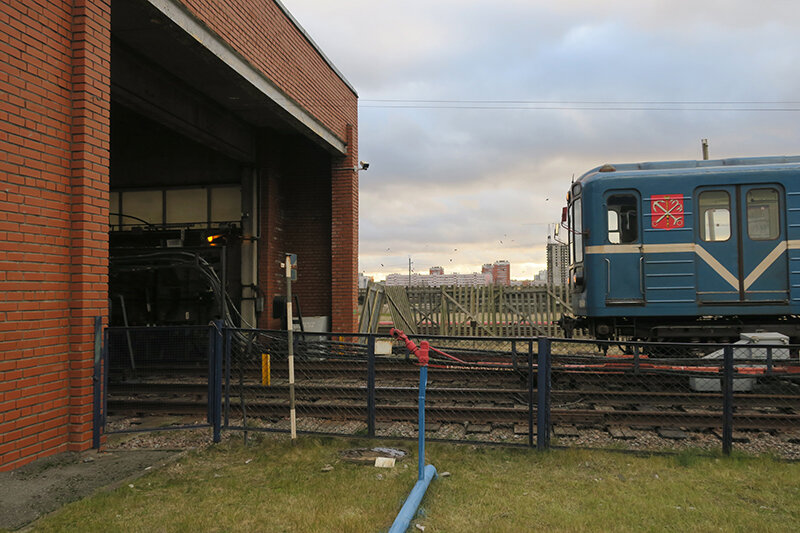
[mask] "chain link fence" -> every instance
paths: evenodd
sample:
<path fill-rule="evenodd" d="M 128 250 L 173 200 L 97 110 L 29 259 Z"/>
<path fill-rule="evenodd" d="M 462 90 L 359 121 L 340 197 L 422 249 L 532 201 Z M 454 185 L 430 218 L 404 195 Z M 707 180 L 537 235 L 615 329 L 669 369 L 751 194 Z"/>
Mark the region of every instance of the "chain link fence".
<path fill-rule="evenodd" d="M 732 345 L 656 343 L 615 344 L 553 339 L 551 353 L 552 385 L 550 410 L 554 445 L 568 447 L 624 448 L 632 450 L 673 451 L 691 448 L 730 451 L 734 443 L 753 453 L 771 453 L 800 458 L 800 431 L 799 404 L 800 364 L 797 359 L 797 348 L 788 345 L 765 346 L 743 342 Z"/>
<path fill-rule="evenodd" d="M 699 344 L 609 343 L 571 339 L 410 336 L 411 343 L 430 342 L 426 414 L 426 438 L 432 440 L 545 447 L 573 447 L 655 451 L 740 449 L 755 453 L 773 453 L 783 457 L 800 458 L 800 363 L 797 346 L 757 343 L 726 345 Z M 178 414 L 208 410 L 208 419 L 220 430 L 289 432 L 290 428 L 289 344 L 286 331 L 202 328 L 190 329 L 108 329 L 110 361 L 109 412 L 145 414 L 149 405 L 154 413 Z M 386 335 L 313 333 L 293 333 L 294 391 L 297 432 L 304 433 L 390 438 L 416 438 L 419 367 L 404 342 Z"/>
<path fill-rule="evenodd" d="M 190 326 L 186 327 L 111 327 L 106 329 L 105 340 L 104 389 L 107 393 L 101 407 L 96 405 L 103 415 L 95 413 L 95 424 L 102 423 L 105 427 L 105 433 L 114 433 L 207 427 L 211 422 L 212 383 L 209 378 L 213 357 L 213 340 L 216 329 L 212 326 Z M 160 417 L 154 426 L 154 417 Z"/>
<path fill-rule="evenodd" d="M 532 434 L 531 418 L 534 409 L 531 383 L 535 376 L 532 372 L 535 362 L 532 340 L 523 339 L 474 337 L 424 337 L 431 343 L 426 406 L 426 438 L 431 440 L 530 444 Z M 376 356 L 376 435 L 390 437 L 417 437 L 416 412 L 419 369 L 407 363 L 405 345 L 396 342 L 392 356 Z M 424 338 L 409 336 L 418 344 Z"/>

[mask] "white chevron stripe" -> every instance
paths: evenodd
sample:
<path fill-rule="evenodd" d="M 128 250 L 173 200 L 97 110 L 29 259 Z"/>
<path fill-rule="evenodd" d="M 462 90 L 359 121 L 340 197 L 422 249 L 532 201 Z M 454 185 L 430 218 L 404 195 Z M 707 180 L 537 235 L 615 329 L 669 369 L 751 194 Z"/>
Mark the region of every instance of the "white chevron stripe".
<path fill-rule="evenodd" d="M 716 272 L 736 290 L 739 291 L 739 281 L 737 277 L 732 274 L 715 258 L 703 248 L 699 245 L 695 245 L 695 253 L 702 259 Z"/>
<path fill-rule="evenodd" d="M 787 241 L 782 241 L 769 253 L 744 280 L 744 290 L 746 291 L 783 253 L 787 248 Z"/>

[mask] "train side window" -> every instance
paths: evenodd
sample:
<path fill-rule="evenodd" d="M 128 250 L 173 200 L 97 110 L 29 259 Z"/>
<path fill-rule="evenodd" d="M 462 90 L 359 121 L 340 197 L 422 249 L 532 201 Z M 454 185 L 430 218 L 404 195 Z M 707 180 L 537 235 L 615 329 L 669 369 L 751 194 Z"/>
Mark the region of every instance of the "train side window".
<path fill-rule="evenodd" d="M 613 244 L 633 243 L 638 241 L 638 201 L 636 196 L 628 194 L 616 194 L 608 197 L 607 201 L 608 233 L 608 241 Z"/>
<path fill-rule="evenodd" d="M 771 188 L 753 189 L 748 191 L 746 195 L 748 237 L 753 240 L 772 240 L 777 238 L 780 234 L 779 223 L 779 196 L 777 190 Z"/>
<path fill-rule="evenodd" d="M 731 234 L 730 203 L 730 197 L 726 191 L 704 191 L 699 194 L 698 199 L 698 203 L 700 215 L 700 236 L 703 241 L 712 242 L 725 241 L 729 239 Z"/>

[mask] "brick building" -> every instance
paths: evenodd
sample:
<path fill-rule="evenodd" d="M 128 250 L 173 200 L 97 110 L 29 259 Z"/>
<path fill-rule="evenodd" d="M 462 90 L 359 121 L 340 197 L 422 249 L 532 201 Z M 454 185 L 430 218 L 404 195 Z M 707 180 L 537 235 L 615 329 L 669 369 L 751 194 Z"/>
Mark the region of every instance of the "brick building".
<path fill-rule="evenodd" d="M 109 243 L 137 241 L 138 250 L 188 247 L 191 238 L 225 230 L 235 245 L 228 246 L 229 289 L 247 323 L 275 329 L 281 320 L 271 314 L 273 298 L 285 291 L 280 263 L 287 252 L 298 254 L 299 276 L 294 288 L 305 315 L 327 318 L 333 331 L 355 331 L 358 212 L 357 94 L 278 0 L 46 0 L 33 7 L 25 0 L 6 0 L 0 9 L 0 183 L 0 418 L 0 470 L 8 470 L 49 454 L 88 449 L 92 441 L 93 317 L 109 318 L 109 301 L 116 302 L 117 292 L 138 290 L 125 284 L 110 292 L 117 276 L 109 268 Z M 202 321 L 186 310 L 185 322 Z"/>
<path fill-rule="evenodd" d="M 505 260 L 498 260 L 492 266 L 492 272 L 493 284 L 498 285 L 509 286 L 511 283 L 511 267 L 509 262 Z"/>

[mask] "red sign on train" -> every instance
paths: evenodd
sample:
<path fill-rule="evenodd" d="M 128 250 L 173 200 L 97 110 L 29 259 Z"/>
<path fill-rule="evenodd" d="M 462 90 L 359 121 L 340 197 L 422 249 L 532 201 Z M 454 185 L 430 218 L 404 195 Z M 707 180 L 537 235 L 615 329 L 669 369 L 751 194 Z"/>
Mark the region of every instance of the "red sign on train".
<path fill-rule="evenodd" d="M 680 228 L 684 226 L 684 219 L 683 198 L 682 194 L 666 195 L 655 195 L 651 196 L 651 223 L 653 228 L 669 230 L 675 228 Z"/>

